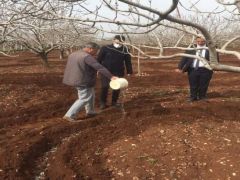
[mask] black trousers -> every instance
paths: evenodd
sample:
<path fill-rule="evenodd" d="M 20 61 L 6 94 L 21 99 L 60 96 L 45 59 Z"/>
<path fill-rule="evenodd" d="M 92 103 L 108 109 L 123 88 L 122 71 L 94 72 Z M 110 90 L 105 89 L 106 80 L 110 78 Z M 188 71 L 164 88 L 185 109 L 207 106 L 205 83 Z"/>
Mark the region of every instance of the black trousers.
<path fill-rule="evenodd" d="M 188 76 L 190 88 L 190 98 L 195 100 L 198 99 L 206 98 L 206 96 L 209 84 L 212 77 L 213 71 L 211 71 L 205 68 L 200 67 L 200 68 L 196 69 L 198 70 L 193 69 L 188 72 Z"/>
<path fill-rule="evenodd" d="M 102 104 L 105 104 L 106 106 L 108 93 L 109 90 L 109 86 L 110 80 L 107 78 L 103 76 L 101 76 L 101 89 L 100 100 L 100 104 L 104 105 Z M 116 104 L 118 100 L 120 92 L 120 90 L 112 90 L 112 105 Z"/>

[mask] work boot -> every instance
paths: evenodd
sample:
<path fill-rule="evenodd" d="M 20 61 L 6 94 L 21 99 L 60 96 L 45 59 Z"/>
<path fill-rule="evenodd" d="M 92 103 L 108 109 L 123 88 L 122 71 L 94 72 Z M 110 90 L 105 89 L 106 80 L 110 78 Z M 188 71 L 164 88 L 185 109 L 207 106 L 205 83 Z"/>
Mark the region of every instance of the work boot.
<path fill-rule="evenodd" d="M 70 117 L 66 116 L 64 116 L 63 119 L 68 121 L 71 122 L 76 122 L 76 120 Z"/>

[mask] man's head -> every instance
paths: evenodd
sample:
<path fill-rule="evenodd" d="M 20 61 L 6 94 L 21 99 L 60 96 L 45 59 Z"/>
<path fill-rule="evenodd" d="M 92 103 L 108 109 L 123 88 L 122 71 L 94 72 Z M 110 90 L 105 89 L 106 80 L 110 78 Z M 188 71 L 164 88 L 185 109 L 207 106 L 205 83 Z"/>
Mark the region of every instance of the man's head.
<path fill-rule="evenodd" d="M 93 42 L 89 42 L 85 44 L 83 48 L 84 51 L 93 56 L 96 57 L 97 54 L 100 47 L 99 45 Z"/>
<path fill-rule="evenodd" d="M 125 41 L 125 37 L 122 35 L 116 35 L 115 37 L 114 35 L 113 42 L 114 47 L 119 48 L 123 45 L 121 43 Z"/>
<path fill-rule="evenodd" d="M 205 46 L 206 45 L 206 41 L 204 37 L 202 36 L 197 36 L 196 39 L 196 44 L 199 46 Z"/>
<path fill-rule="evenodd" d="M 114 40 L 121 42 L 124 42 L 125 41 L 125 37 L 122 35 L 115 35 L 114 38 Z"/>

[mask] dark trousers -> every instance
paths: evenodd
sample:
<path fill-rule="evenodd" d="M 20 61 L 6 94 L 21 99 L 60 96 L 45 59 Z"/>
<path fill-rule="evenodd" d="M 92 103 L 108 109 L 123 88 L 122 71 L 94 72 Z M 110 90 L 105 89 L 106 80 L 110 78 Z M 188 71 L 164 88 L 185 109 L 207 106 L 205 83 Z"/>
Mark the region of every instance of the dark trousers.
<path fill-rule="evenodd" d="M 201 68 L 201 67 L 196 70 L 192 69 L 193 70 L 189 71 L 188 76 L 190 88 L 190 98 L 195 100 L 198 99 L 206 98 L 206 96 L 209 84 L 212 77 L 213 71 L 211 71 L 205 68 Z"/>
<path fill-rule="evenodd" d="M 105 104 L 106 106 L 107 100 L 107 99 L 109 87 L 110 80 L 107 78 L 103 76 L 101 76 L 101 89 L 100 102 L 103 106 Z M 112 105 L 116 104 L 118 100 L 120 92 L 120 90 L 112 90 Z"/>

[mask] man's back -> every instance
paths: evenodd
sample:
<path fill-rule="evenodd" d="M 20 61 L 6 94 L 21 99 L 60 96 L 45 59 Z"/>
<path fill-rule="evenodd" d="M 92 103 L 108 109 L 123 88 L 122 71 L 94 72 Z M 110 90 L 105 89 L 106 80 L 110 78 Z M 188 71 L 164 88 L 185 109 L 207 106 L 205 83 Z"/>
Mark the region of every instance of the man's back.
<path fill-rule="evenodd" d="M 90 55 L 83 51 L 77 51 L 73 53 L 69 56 L 67 63 L 64 74 L 63 81 L 64 84 L 77 87 L 77 86 L 81 86 L 83 82 L 84 76 L 86 69 L 86 65 L 84 61 L 84 59 L 88 56 Z"/>

